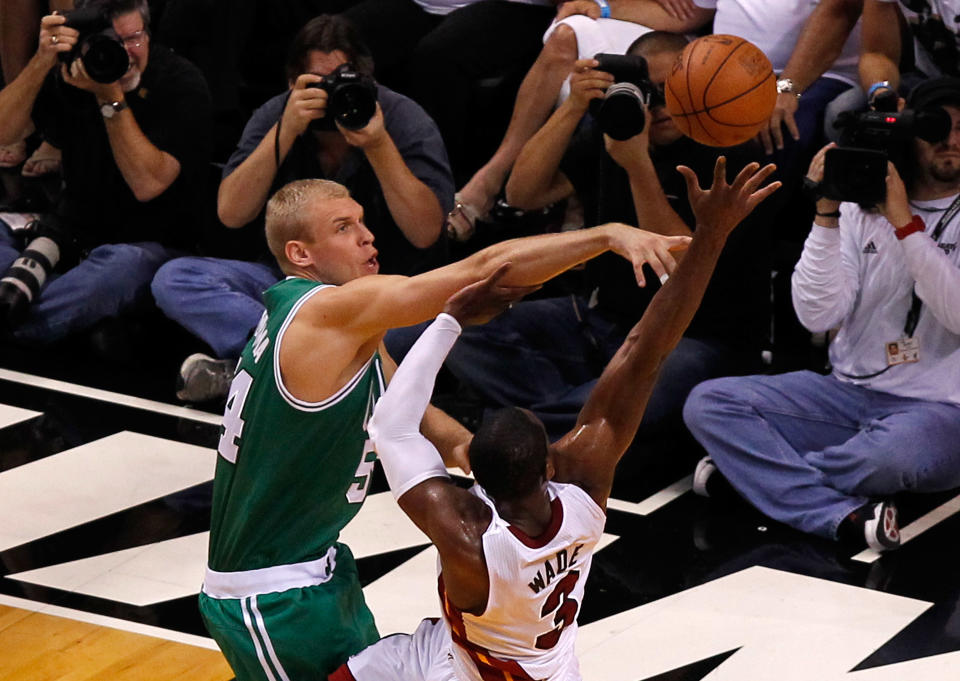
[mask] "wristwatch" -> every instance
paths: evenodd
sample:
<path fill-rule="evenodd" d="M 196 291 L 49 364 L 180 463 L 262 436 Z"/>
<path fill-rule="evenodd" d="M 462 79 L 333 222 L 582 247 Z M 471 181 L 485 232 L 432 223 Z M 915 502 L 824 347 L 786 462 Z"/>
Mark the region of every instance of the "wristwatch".
<path fill-rule="evenodd" d="M 103 103 L 100 107 L 100 112 L 105 119 L 109 120 L 122 111 L 128 108 L 127 102 L 125 101 L 118 101 Z"/>
<path fill-rule="evenodd" d="M 789 78 L 781 78 L 776 81 L 776 88 L 778 93 L 786 93 L 793 94 L 798 100 L 802 95 L 796 91 L 794 82 Z"/>

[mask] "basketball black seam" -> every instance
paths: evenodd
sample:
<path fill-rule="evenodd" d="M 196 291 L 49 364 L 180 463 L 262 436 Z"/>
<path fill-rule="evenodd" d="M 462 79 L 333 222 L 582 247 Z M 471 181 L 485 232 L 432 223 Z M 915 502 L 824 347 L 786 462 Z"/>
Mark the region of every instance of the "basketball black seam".
<path fill-rule="evenodd" d="M 724 57 L 720 64 L 715 68 L 713 73 L 702 91 L 702 100 L 703 112 L 706 113 L 709 109 L 706 105 L 706 97 L 710 87 L 715 80 L 719 73 L 725 65 L 732 57 L 743 45 L 748 44 L 745 40 L 741 39 L 741 43 L 740 43 Z"/>
<path fill-rule="evenodd" d="M 708 114 L 713 109 L 719 108 L 747 94 L 761 86 L 774 76 L 772 69 L 763 80 L 757 83 L 746 90 L 727 100 L 705 108 L 703 112 Z M 755 125 L 762 121 L 755 121 L 757 122 L 745 124 L 738 124 L 744 126 L 749 125 Z M 736 126 L 737 124 L 723 122 L 724 125 Z M 711 115 L 711 119 L 720 122 L 715 120 Z"/>

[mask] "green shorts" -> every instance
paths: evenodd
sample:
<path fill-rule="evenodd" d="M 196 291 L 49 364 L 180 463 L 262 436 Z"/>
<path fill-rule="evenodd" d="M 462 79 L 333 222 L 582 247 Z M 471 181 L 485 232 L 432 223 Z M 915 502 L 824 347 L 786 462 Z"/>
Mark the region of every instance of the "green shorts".
<path fill-rule="evenodd" d="M 337 544 L 336 569 L 329 581 L 319 585 L 251 596 L 241 599 L 213 598 L 201 592 L 199 599 L 200 611 L 209 632 L 224 654 L 238 681 L 297 681 L 309 679 L 323 680 L 350 656 L 379 639 L 372 614 L 366 606 L 353 557 L 346 545 Z"/>

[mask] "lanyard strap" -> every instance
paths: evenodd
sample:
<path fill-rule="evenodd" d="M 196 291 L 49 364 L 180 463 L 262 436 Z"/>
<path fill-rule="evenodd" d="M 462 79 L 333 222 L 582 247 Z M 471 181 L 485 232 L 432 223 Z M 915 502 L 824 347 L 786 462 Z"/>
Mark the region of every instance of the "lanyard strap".
<path fill-rule="evenodd" d="M 938 243 L 947 225 L 960 211 L 960 193 L 940 218 L 930 236 L 932 240 Z M 916 292 L 915 284 L 912 293 L 912 303 L 905 322 L 904 331 L 905 337 L 911 337 L 915 331 L 918 323 L 922 307 L 922 302 Z"/>

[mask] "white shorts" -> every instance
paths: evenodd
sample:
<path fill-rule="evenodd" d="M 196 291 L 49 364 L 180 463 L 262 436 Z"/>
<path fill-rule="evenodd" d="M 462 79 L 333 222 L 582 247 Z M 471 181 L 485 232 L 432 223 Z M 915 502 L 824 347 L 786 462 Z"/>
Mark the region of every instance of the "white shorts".
<path fill-rule="evenodd" d="M 443 621 L 438 619 L 424 619 L 413 634 L 397 634 L 386 637 L 348 659 L 346 664 L 355 681 L 383 681 L 387 679 L 394 681 L 482 681 L 479 671 L 467 653 L 451 641 L 449 629 Z M 549 681 L 582 681 L 576 658 L 572 658 L 559 672 L 552 675 Z"/>

